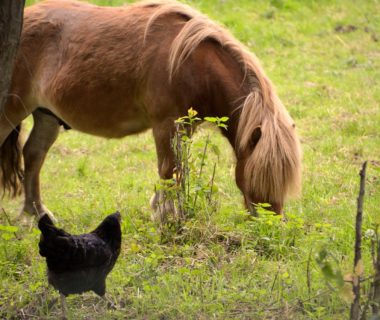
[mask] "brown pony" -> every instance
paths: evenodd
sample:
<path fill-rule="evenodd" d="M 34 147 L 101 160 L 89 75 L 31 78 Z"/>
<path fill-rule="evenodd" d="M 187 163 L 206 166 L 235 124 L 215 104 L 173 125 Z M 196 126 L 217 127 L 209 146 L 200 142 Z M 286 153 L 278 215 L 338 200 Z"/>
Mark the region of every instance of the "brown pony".
<path fill-rule="evenodd" d="M 272 84 L 263 71 L 257 58 L 251 53 L 226 30 L 192 8 L 176 2 L 145 2 L 122 7 L 102 7 L 75 1 L 49 0 L 26 8 L 21 42 L 15 65 L 9 97 L 4 109 L 0 111 L 0 145 L 1 187 L 12 195 L 19 194 L 23 182 L 25 197 L 23 212 L 47 211 L 40 198 L 39 173 L 47 153 L 58 136 L 60 124 L 89 134 L 110 138 L 119 138 L 152 128 L 157 152 L 159 177 L 167 180 L 173 177 L 174 163 L 170 142 L 174 132 L 174 120 L 186 114 L 189 107 L 195 108 L 201 116 L 229 116 L 228 130 L 223 132 L 234 149 L 237 158 L 236 181 L 244 196 L 247 207 L 252 208 L 253 203 L 270 203 L 274 212 L 281 213 L 285 198 L 299 189 L 301 152 L 293 121 L 279 99 Z M 18 142 L 20 123 L 32 113 L 35 125 L 22 151 Z M 155 208 L 162 197 L 156 194 L 152 204 Z M 21 164 L 22 154 L 24 159 L 24 173 Z"/>

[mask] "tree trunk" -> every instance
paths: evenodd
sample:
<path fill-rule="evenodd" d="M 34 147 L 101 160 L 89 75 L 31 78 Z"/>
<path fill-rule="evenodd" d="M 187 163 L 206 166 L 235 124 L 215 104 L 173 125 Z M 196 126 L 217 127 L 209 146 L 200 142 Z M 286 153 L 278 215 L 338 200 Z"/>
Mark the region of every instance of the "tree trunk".
<path fill-rule="evenodd" d="M 12 76 L 13 64 L 16 54 L 20 38 L 22 27 L 24 6 L 25 4 L 25 0 L 0 0 L 0 113 L 5 104 Z"/>

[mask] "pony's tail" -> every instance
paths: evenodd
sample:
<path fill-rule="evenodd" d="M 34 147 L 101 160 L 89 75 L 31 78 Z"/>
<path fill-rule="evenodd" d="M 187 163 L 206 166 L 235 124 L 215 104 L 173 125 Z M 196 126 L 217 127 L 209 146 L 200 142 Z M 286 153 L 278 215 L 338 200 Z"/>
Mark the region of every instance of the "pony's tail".
<path fill-rule="evenodd" d="M 19 135 L 21 126 L 19 124 L 10 134 L 3 143 L 0 147 L 0 190 L 2 190 L 2 195 L 9 194 L 9 196 L 14 197 L 20 194 L 22 190 L 23 171 L 22 166 L 22 149 L 19 140 Z"/>
<path fill-rule="evenodd" d="M 259 88 L 255 88 L 246 98 L 242 106 L 237 135 L 237 143 L 239 152 L 244 152 L 247 156 L 244 173 L 249 182 L 250 193 L 263 202 L 267 201 L 271 204 L 283 205 L 286 196 L 290 195 L 294 195 L 299 192 L 301 183 L 301 152 L 300 143 L 295 130 L 295 126 L 290 116 L 275 93 L 273 87 L 268 93 L 270 98 L 267 101 Z M 270 81 L 265 77 L 263 78 L 265 82 Z"/>

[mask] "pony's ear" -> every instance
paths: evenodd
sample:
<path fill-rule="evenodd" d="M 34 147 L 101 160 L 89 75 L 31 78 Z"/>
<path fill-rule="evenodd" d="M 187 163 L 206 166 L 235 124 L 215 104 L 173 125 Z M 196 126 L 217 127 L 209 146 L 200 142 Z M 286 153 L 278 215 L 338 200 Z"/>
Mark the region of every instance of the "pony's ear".
<path fill-rule="evenodd" d="M 260 127 L 256 127 L 252 133 L 249 143 L 249 148 L 251 152 L 253 151 L 256 145 L 261 137 L 262 133 L 261 131 L 261 127 L 259 126 Z"/>

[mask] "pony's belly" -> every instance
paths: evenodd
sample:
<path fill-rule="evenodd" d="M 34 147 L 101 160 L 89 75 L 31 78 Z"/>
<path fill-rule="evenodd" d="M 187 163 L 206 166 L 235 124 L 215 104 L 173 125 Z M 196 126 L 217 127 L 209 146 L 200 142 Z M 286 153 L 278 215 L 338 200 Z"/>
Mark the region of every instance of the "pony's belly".
<path fill-rule="evenodd" d="M 100 81 L 96 86 L 92 87 L 81 86 L 81 82 L 73 86 L 65 77 L 61 77 L 59 83 L 63 87 L 58 91 L 51 87 L 41 90 L 43 92 L 42 97 L 46 97 L 48 108 L 72 128 L 79 131 L 93 135 L 109 138 L 117 138 L 141 132 L 151 127 L 145 104 L 138 101 L 138 97 L 131 94 L 126 82 L 124 87 L 122 81 L 118 81 L 118 83 L 108 87 L 104 81 Z"/>
<path fill-rule="evenodd" d="M 125 136 L 134 134 L 139 133 L 146 130 L 150 128 L 149 124 L 147 123 L 148 122 L 132 120 L 134 121 L 129 121 L 125 120 L 127 121 L 122 121 L 116 124 L 115 122 L 114 127 L 110 131 L 110 127 L 104 127 L 103 133 L 101 136 L 109 138 L 120 138 Z"/>
<path fill-rule="evenodd" d="M 137 94 L 135 94 L 135 82 L 130 79 L 118 78 L 114 78 L 110 79 L 108 75 L 103 73 L 94 74 L 89 66 L 81 66 L 82 70 L 76 70 L 69 66 L 58 71 L 52 79 L 48 74 L 46 77 L 41 76 L 37 81 L 39 90 L 37 92 L 38 105 L 49 109 L 72 128 L 79 131 L 89 134 L 109 138 L 118 138 L 137 133 L 150 128 L 150 123 L 145 104 L 143 99 Z M 91 75 L 86 78 L 81 77 L 81 73 Z"/>
<path fill-rule="evenodd" d="M 78 131 L 92 135 L 108 138 L 119 138 L 144 131 L 151 127 L 150 122 L 144 111 L 144 108 L 137 108 L 136 106 L 128 108 L 119 106 L 116 108 L 105 108 L 93 103 L 92 107 L 83 103 L 81 108 L 75 108 L 65 107 L 59 104 L 50 103 L 48 109 L 53 113 L 71 128 Z"/>
<path fill-rule="evenodd" d="M 76 121 L 68 122 L 71 128 L 89 134 L 107 138 L 120 138 L 129 135 L 138 133 L 146 130 L 150 128 L 149 123 L 144 119 L 135 118 L 131 119 L 109 119 L 105 116 L 103 121 L 93 121 L 89 120 L 80 122 Z"/>

